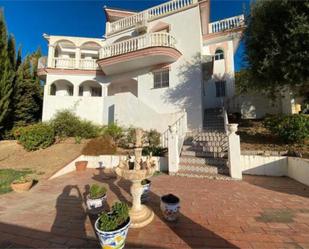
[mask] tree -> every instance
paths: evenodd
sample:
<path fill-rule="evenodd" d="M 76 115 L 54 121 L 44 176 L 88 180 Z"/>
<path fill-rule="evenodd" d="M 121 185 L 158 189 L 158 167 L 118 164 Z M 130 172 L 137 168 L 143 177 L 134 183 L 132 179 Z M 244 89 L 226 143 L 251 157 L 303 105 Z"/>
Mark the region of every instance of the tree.
<path fill-rule="evenodd" d="M 309 1 L 275 0 L 266 1 L 258 0 L 252 7 L 246 30 L 244 34 L 245 52 L 245 58 L 248 65 L 248 71 L 240 75 L 243 82 L 251 89 L 262 89 L 270 92 L 287 87 L 291 89 L 297 88 L 308 87 L 309 79 L 309 5 Z"/>
<path fill-rule="evenodd" d="M 16 83 L 16 90 L 14 96 L 14 126 L 19 126 L 29 124 L 36 122 L 41 118 L 42 102 L 42 88 L 39 80 L 36 74 L 36 68 L 38 57 L 41 54 L 38 51 L 33 54 L 25 58 L 23 62 L 19 67 L 17 72 Z"/>
<path fill-rule="evenodd" d="M 10 39 L 10 43 L 8 43 L 7 31 L 6 26 L 4 19 L 3 11 L 0 9 L 0 136 L 5 128 L 6 120 L 9 115 L 10 109 L 11 97 L 13 90 L 14 70 L 14 66 L 11 61 L 10 57 L 11 53 L 10 49 L 15 49 L 15 47 L 12 38 Z"/>

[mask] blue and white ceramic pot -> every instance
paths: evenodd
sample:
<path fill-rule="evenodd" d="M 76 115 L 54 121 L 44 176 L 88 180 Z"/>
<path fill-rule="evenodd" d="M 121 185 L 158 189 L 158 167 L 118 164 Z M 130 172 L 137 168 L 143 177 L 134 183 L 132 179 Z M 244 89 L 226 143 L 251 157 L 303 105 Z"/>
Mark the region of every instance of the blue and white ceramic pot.
<path fill-rule="evenodd" d="M 101 245 L 102 249 L 120 249 L 124 248 L 127 235 L 129 227 L 131 223 L 130 218 L 128 220 L 123 226 L 123 227 L 119 229 L 114 231 L 110 231 L 106 232 L 99 229 L 98 227 L 100 218 L 98 218 L 95 223 L 95 229 Z"/>
<path fill-rule="evenodd" d="M 147 179 L 145 180 L 146 182 L 146 184 L 142 184 L 143 190 L 142 196 L 141 197 L 141 201 L 144 202 L 148 201 L 149 199 L 149 194 L 151 185 L 151 181 Z"/>
<path fill-rule="evenodd" d="M 106 194 L 101 197 L 93 199 L 88 195 L 87 198 L 86 202 L 87 206 L 87 207 L 89 211 L 99 209 L 103 206 L 106 201 L 107 197 L 107 195 Z"/>
<path fill-rule="evenodd" d="M 179 215 L 180 204 L 180 200 L 177 196 L 170 194 L 169 194 L 161 197 L 161 201 L 160 206 L 162 213 L 164 217 L 167 221 L 176 221 Z"/>

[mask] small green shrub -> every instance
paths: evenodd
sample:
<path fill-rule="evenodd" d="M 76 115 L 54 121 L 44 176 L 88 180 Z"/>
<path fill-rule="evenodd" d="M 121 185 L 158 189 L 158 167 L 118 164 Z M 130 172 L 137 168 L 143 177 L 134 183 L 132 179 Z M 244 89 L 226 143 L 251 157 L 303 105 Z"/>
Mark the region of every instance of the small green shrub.
<path fill-rule="evenodd" d="M 69 137 L 70 137 L 93 138 L 98 136 L 100 134 L 101 128 L 98 126 L 89 121 L 83 120 L 82 120 L 69 110 L 65 110 L 57 112 L 55 116 L 51 122 L 52 127 L 53 126 L 56 135 L 62 138 Z"/>
<path fill-rule="evenodd" d="M 167 151 L 167 149 L 159 146 L 158 147 L 152 146 L 146 146 L 148 147 L 144 147 L 142 151 L 142 155 L 145 156 L 149 156 L 149 155 L 161 157 L 165 156 L 165 154 Z"/>
<path fill-rule="evenodd" d="M 100 216 L 99 225 L 99 229 L 103 231 L 112 231 L 116 230 L 120 228 L 128 221 L 129 215 L 129 209 L 126 203 L 118 202 L 116 202 L 112 207 L 112 209 L 110 213 L 103 212 Z"/>
<path fill-rule="evenodd" d="M 82 140 L 83 139 L 79 136 L 77 136 L 73 139 L 75 139 L 75 143 L 77 144 L 80 144 Z"/>
<path fill-rule="evenodd" d="M 107 135 L 113 138 L 113 140 L 117 143 L 123 138 L 124 134 L 124 129 L 116 124 L 114 123 L 112 123 L 105 127 L 104 126 L 103 133 L 105 135 Z"/>
<path fill-rule="evenodd" d="M 18 140 L 21 144 L 27 151 L 31 151 L 39 149 L 43 149 L 48 147 L 52 144 L 54 143 L 55 138 L 54 129 L 50 125 L 43 123 L 39 123 L 37 124 L 31 125 L 18 130 L 16 136 Z"/>
<path fill-rule="evenodd" d="M 136 135 L 135 128 L 131 127 L 124 130 L 122 138 L 119 140 L 118 145 L 119 147 L 126 148 L 131 148 L 135 145 L 136 139 Z"/>
<path fill-rule="evenodd" d="M 160 146 L 160 142 L 161 134 L 155 130 L 151 129 L 153 130 L 147 131 L 145 132 L 144 137 L 145 142 L 151 147 L 158 147 Z"/>
<path fill-rule="evenodd" d="M 89 141 L 83 149 L 82 152 L 83 155 L 95 156 L 104 155 L 113 155 L 116 153 L 117 149 L 117 147 L 115 143 L 112 138 L 112 137 L 106 135 L 101 137 L 95 138 Z"/>
<path fill-rule="evenodd" d="M 280 137 L 284 142 L 291 143 L 302 143 L 309 138 L 309 116 L 305 115 L 295 114 L 293 115 L 281 115 L 269 116 L 265 118 L 264 122 L 264 126 L 268 129 L 274 134 Z"/>
<path fill-rule="evenodd" d="M 100 186 L 97 184 L 93 184 L 92 186 L 91 184 L 90 191 L 90 198 L 93 199 L 99 198 L 104 196 L 105 195 L 107 191 L 105 187 L 104 186 Z"/>

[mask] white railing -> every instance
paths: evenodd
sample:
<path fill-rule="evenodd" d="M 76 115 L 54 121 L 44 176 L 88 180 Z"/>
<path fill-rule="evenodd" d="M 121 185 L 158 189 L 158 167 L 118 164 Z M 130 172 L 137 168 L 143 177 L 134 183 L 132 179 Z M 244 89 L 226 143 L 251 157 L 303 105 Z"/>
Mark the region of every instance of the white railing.
<path fill-rule="evenodd" d="M 209 33 L 215 33 L 236 28 L 241 27 L 245 25 L 245 22 L 244 15 L 239 15 L 229 18 L 220 20 L 215 22 L 209 23 Z"/>
<path fill-rule="evenodd" d="M 43 69 L 47 67 L 47 61 L 48 57 L 46 56 L 42 56 L 44 57 L 40 57 L 38 61 L 38 69 Z"/>
<path fill-rule="evenodd" d="M 174 37 L 167 33 L 161 33 L 157 32 L 159 33 L 151 33 L 123 41 L 119 42 L 106 46 L 102 48 L 102 54 L 101 52 L 102 59 L 134 51 L 149 47 L 162 46 L 167 47 L 171 47 L 175 48 L 176 40 Z"/>
<path fill-rule="evenodd" d="M 107 34 L 112 34 L 129 28 L 134 27 L 137 23 L 142 22 L 146 22 L 165 15 L 181 10 L 190 6 L 198 2 L 198 0 L 174 0 L 167 2 L 157 6 L 151 8 L 144 11 L 128 17 L 123 18 L 117 21 L 110 23 L 107 26 Z"/>
<path fill-rule="evenodd" d="M 228 124 L 229 124 L 227 112 L 225 108 L 223 108 L 223 115 L 224 123 L 224 127 L 226 134 L 228 131 Z"/>
<path fill-rule="evenodd" d="M 65 68 L 70 69 L 75 68 L 75 59 L 73 58 L 53 58 L 53 60 L 52 67 L 57 68 Z"/>
<path fill-rule="evenodd" d="M 79 66 L 80 69 L 86 69 L 93 70 L 98 69 L 98 64 L 96 63 L 96 59 L 80 59 Z"/>
<path fill-rule="evenodd" d="M 179 139 L 178 146 L 181 148 L 177 148 L 180 153 L 183 143 L 187 130 L 187 114 L 185 110 L 184 110 L 180 117 L 171 125 L 169 127 L 169 129 L 168 129 L 161 134 L 161 146 L 165 148 L 169 147 L 168 146 L 168 140 L 169 134 L 171 129 L 175 131 L 178 136 L 178 141 Z"/>

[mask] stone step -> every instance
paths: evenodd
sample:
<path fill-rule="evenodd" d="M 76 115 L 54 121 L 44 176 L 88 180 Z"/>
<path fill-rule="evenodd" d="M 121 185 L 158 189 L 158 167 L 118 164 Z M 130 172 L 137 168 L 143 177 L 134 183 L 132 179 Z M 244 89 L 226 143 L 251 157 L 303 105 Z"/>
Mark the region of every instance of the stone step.
<path fill-rule="evenodd" d="M 183 156 L 189 156 L 200 157 L 217 158 L 227 158 L 227 151 L 223 152 L 215 152 L 199 151 L 195 151 L 185 150 L 181 152 L 182 157 Z"/>
<path fill-rule="evenodd" d="M 198 165 L 202 166 L 208 164 L 206 165 L 217 166 L 226 166 L 227 164 L 227 160 L 223 158 L 217 158 L 205 157 L 201 157 L 189 156 L 181 155 L 180 158 L 179 164 L 182 165 Z"/>
<path fill-rule="evenodd" d="M 217 174 L 203 173 L 197 172 L 199 173 L 188 171 L 178 171 L 175 176 L 186 177 L 201 178 L 213 180 L 235 180 L 230 177 L 226 175 Z"/>
<path fill-rule="evenodd" d="M 180 164 L 179 167 L 179 171 L 188 171 L 204 173 L 218 174 L 219 170 L 218 171 L 218 167 L 206 165 L 196 165 L 190 164 L 192 165 L 186 165 Z"/>

